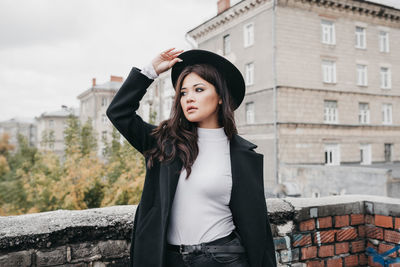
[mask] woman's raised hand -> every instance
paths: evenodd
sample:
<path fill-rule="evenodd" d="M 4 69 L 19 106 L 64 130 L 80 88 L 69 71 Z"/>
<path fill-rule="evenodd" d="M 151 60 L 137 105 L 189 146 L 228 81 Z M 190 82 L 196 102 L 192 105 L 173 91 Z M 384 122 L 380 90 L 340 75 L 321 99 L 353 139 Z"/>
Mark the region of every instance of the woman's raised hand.
<path fill-rule="evenodd" d="M 154 69 L 158 75 L 166 71 L 171 68 L 174 64 L 180 61 L 182 61 L 178 56 L 179 54 L 183 52 L 183 50 L 172 51 L 176 48 L 170 48 L 157 55 L 152 61 L 152 66 L 153 64 Z"/>

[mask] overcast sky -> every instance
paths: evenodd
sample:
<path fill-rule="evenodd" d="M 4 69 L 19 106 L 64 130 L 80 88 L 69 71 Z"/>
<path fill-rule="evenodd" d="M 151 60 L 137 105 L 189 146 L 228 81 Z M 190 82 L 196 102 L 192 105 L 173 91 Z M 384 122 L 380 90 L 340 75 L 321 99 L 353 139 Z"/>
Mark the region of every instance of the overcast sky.
<path fill-rule="evenodd" d="M 0 122 L 15 117 L 31 117 L 40 116 L 41 112 L 58 110 L 63 105 L 78 107 L 77 95 L 90 87 L 92 78 L 96 78 L 98 83 L 109 81 L 111 75 L 126 77 L 132 66 L 141 67 L 148 62 L 158 53 L 170 47 L 174 47 L 187 50 L 191 48 L 184 38 L 186 32 L 217 14 L 217 0 L 50 0 L 0 0 Z M 400 0 L 375 0 L 378 2 L 397 5 L 400 9 Z M 234 5 L 239 0 L 231 0 Z"/>

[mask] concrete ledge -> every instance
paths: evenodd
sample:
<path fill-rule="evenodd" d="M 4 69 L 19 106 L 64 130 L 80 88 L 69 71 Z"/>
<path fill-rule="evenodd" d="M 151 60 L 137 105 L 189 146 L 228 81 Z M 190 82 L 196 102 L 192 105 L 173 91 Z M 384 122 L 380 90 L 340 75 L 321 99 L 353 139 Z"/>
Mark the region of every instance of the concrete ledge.
<path fill-rule="evenodd" d="M 361 195 L 348 195 L 319 198 L 301 198 L 267 199 L 267 205 L 277 253 L 277 258 L 282 266 L 300 266 L 314 262 L 327 263 L 333 261 L 344 262 L 356 259 L 360 267 L 366 265 L 365 246 L 390 247 L 400 241 L 400 199 Z M 129 261 L 130 238 L 136 206 L 118 206 L 77 211 L 63 210 L 16 216 L 0 217 L 0 266 L 126 266 Z M 345 254 L 337 254 L 336 241 L 341 246 L 345 244 L 348 248 Z"/>

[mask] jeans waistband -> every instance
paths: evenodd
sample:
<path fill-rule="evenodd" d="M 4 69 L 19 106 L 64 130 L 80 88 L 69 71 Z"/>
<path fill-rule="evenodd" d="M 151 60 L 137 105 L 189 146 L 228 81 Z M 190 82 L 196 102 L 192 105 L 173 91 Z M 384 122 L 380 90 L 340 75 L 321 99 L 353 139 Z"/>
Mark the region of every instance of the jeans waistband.
<path fill-rule="evenodd" d="M 182 246 L 188 246 L 201 248 L 202 246 L 215 245 L 216 245 L 228 242 L 232 240 L 236 237 L 235 230 L 234 230 L 227 236 L 211 241 L 210 242 L 193 245 L 177 245 L 167 244 L 167 249 L 170 250 L 178 252 L 181 252 Z"/>

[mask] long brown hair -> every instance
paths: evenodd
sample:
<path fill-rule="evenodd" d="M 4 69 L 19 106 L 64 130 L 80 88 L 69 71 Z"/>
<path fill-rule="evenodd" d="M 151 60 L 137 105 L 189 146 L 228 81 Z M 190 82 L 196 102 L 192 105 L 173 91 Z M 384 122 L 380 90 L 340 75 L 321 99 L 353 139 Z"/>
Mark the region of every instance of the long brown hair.
<path fill-rule="evenodd" d="M 180 90 L 183 82 L 186 76 L 191 73 L 195 73 L 215 87 L 217 94 L 222 98 L 222 103 L 218 108 L 218 121 L 219 125 L 224 127 L 225 134 L 229 140 L 238 132 L 235 124 L 234 115 L 233 101 L 227 87 L 225 79 L 221 74 L 214 66 L 207 64 L 196 64 L 185 67 L 179 76 L 176 83 L 175 90 L 175 96 L 170 118 L 161 122 L 159 126 L 152 131 L 151 135 L 156 139 L 157 145 L 153 148 L 144 152 L 144 156 L 148 156 L 147 167 L 150 168 L 153 166 L 155 160 L 162 162 L 168 162 L 178 156 L 187 172 L 186 178 L 187 180 L 191 172 L 191 168 L 199 152 L 197 141 L 198 137 L 197 132 L 197 124 L 187 120 L 183 112 L 180 102 L 181 95 Z"/>

